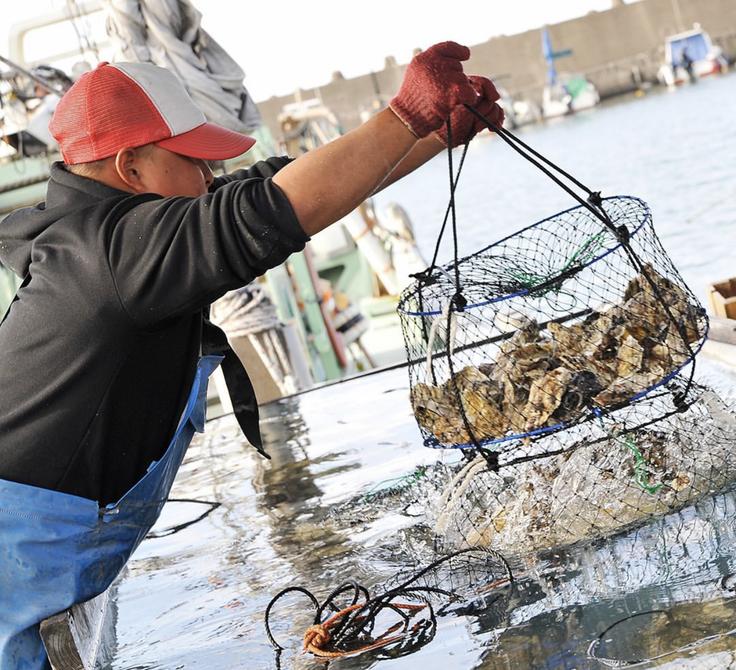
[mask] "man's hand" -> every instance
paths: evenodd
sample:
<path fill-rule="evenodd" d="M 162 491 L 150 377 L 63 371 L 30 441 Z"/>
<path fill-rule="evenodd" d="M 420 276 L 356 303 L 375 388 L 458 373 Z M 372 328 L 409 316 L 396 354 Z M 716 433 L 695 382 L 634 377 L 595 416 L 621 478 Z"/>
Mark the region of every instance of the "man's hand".
<path fill-rule="evenodd" d="M 478 95 L 478 99 L 474 106 L 476 110 L 495 125 L 500 127 L 505 117 L 503 110 L 497 103 L 500 98 L 498 91 L 490 79 L 472 74 L 469 79 Z M 452 146 L 454 147 L 464 144 L 472 139 L 476 133 L 484 129 L 487 125 L 470 112 L 464 105 L 459 105 L 452 112 L 450 117 L 452 140 Z M 448 146 L 447 127 L 446 122 L 435 133 L 442 143 Z"/>
<path fill-rule="evenodd" d="M 468 78 L 463 72 L 461 61 L 467 60 L 470 55 L 469 49 L 454 42 L 444 42 L 435 45 L 414 57 L 407 68 L 399 93 L 389 102 L 389 107 L 418 138 L 423 138 L 442 127 L 454 109 L 463 103 L 473 105 L 477 102 L 478 94 Z"/>

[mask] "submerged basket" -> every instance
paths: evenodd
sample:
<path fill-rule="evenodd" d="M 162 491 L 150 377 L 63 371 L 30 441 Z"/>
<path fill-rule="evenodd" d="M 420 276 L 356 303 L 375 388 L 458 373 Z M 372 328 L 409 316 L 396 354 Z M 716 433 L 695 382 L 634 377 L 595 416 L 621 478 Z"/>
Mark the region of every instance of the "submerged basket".
<path fill-rule="evenodd" d="M 684 412 L 678 412 L 645 427 L 626 433 L 626 425 L 645 421 L 649 403 L 630 405 L 615 415 L 622 432 L 613 435 L 606 421 L 580 425 L 545 441 L 565 442 L 563 451 L 530 460 L 511 453 L 502 454 L 499 471 L 495 471 L 481 455 L 449 470 L 440 499 L 425 503 L 435 532 L 454 548 L 482 546 L 492 548 L 507 555 L 518 555 L 612 535 L 690 505 L 732 484 L 736 477 L 736 417 L 714 391 L 694 384 L 695 399 Z"/>
<path fill-rule="evenodd" d="M 638 198 L 618 196 L 583 204 L 540 221 L 480 251 L 439 268 L 433 265 L 402 293 L 398 308 L 408 357 L 412 407 L 427 446 L 500 450 L 602 417 L 611 412 L 664 394 L 672 396 L 670 405 L 657 401 L 646 415 L 648 423 L 687 405 L 690 383 L 693 364 L 707 333 L 707 315 L 673 266 L 654 232 L 650 209 Z"/>

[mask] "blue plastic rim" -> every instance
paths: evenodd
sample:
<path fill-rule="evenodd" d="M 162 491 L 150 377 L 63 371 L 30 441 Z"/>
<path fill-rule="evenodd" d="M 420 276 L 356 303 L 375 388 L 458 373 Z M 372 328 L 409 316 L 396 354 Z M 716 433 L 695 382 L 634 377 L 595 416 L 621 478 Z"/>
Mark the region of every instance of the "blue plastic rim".
<path fill-rule="evenodd" d="M 559 217 L 579 210 L 587 214 L 588 210 L 584 207 L 579 205 L 557 213 L 551 216 L 536 222 L 458 260 L 457 265 L 459 266 L 470 258 L 480 255 L 509 240 Z M 602 199 L 604 203 L 608 201 L 624 201 L 636 204 L 641 211 L 642 215 L 637 225 L 629 234 L 630 241 L 648 223 L 652 222 L 651 212 L 647 204 L 641 199 L 631 196 L 612 196 Z M 403 306 L 409 299 L 415 296 L 421 287 L 418 281 L 412 284 L 403 291 L 396 312 L 407 316 L 416 317 L 437 316 L 441 314 L 443 310 L 415 311 L 407 311 Z M 493 297 L 481 302 L 464 305 L 463 312 L 534 293 L 536 286 L 509 294 Z M 589 267 L 622 248 L 622 243 L 618 240 L 615 244 L 586 263 L 579 266 L 579 270 Z M 444 272 L 451 273 L 455 267 L 455 263 L 450 263 L 441 267 Z M 453 305 L 450 310 L 457 311 Z M 603 232 L 608 230 L 602 227 Z"/>
<path fill-rule="evenodd" d="M 465 443 L 450 445 L 442 443 L 433 436 L 426 437 L 423 443 L 426 447 L 438 449 L 470 449 L 489 446 L 536 437 L 560 431 L 576 425 L 582 425 L 593 418 L 601 416 L 606 412 L 606 408 L 591 407 L 591 416 L 577 422 L 562 422 L 549 426 L 542 427 L 523 433 L 517 433 L 497 438 L 487 438 L 474 443 Z M 655 384 L 637 393 L 620 403 L 623 406 L 628 406 L 644 399 L 656 390 L 673 380 L 687 366 L 695 363 L 695 358 L 702 348 L 707 338 L 709 323 L 706 318 L 704 334 L 691 355 L 678 367 Z M 425 429 L 419 428 L 425 434 L 430 433 Z"/>

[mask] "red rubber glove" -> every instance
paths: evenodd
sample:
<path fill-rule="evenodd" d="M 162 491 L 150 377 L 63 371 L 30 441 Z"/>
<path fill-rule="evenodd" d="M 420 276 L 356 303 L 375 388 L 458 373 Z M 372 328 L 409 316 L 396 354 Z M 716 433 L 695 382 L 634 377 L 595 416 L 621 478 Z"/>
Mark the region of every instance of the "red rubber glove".
<path fill-rule="evenodd" d="M 390 108 L 418 138 L 423 138 L 441 127 L 457 105 L 464 103 L 472 105 L 476 103 L 478 95 L 468 79 L 463 72 L 461 62 L 468 59 L 470 55 L 469 49 L 454 42 L 444 42 L 435 45 L 414 57 L 407 68 L 399 92 L 389 103 Z"/>
<path fill-rule="evenodd" d="M 496 102 L 501 98 L 492 80 L 481 76 L 471 75 L 469 79 L 478 94 L 478 100 L 473 107 L 496 126 L 501 126 L 505 117 L 503 109 Z M 452 146 L 457 147 L 471 140 L 477 132 L 489 127 L 461 104 L 452 111 L 450 118 L 452 138 Z M 435 133 L 446 147 L 448 143 L 447 132 L 447 126 L 445 122 Z"/>

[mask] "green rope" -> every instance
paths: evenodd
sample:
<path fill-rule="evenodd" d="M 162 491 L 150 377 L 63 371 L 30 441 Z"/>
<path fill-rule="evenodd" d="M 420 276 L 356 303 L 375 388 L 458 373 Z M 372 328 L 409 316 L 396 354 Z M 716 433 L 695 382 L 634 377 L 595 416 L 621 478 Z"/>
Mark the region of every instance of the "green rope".
<path fill-rule="evenodd" d="M 641 452 L 638 448 L 635 441 L 631 435 L 627 434 L 623 438 L 608 430 L 605 425 L 602 417 L 599 417 L 599 422 L 602 429 L 617 442 L 627 448 L 634 455 L 634 480 L 644 491 L 652 495 L 658 492 L 664 485 L 663 483 L 651 484 L 649 480 L 649 472 L 647 466 L 646 460 Z"/>
<path fill-rule="evenodd" d="M 560 269 L 555 271 L 551 271 L 546 275 L 541 275 L 521 270 L 513 270 L 509 273 L 515 281 L 528 290 L 532 290 L 534 287 L 545 283 L 555 276 L 563 274 L 571 268 L 576 261 L 581 265 L 584 265 L 592 259 L 597 251 L 603 246 L 602 239 L 606 231 L 601 231 L 590 237 L 571 255 Z M 552 286 L 541 293 L 544 295 L 553 289 L 557 293 L 561 293 L 559 286 L 557 287 Z"/>
<path fill-rule="evenodd" d="M 627 435 L 623 440 L 619 437 L 615 437 L 616 441 L 624 446 L 631 451 L 634 456 L 635 461 L 634 466 L 636 483 L 645 491 L 650 494 L 655 494 L 663 487 L 664 483 L 659 483 L 655 485 L 651 484 L 649 478 L 649 474 L 646 461 L 641 452 L 637 447 L 635 442 L 631 436 Z"/>
<path fill-rule="evenodd" d="M 365 494 L 361 497 L 363 502 L 371 502 L 381 497 L 402 491 L 426 476 L 428 466 L 418 466 L 413 472 L 402 476 L 385 480 L 376 484 Z"/>

